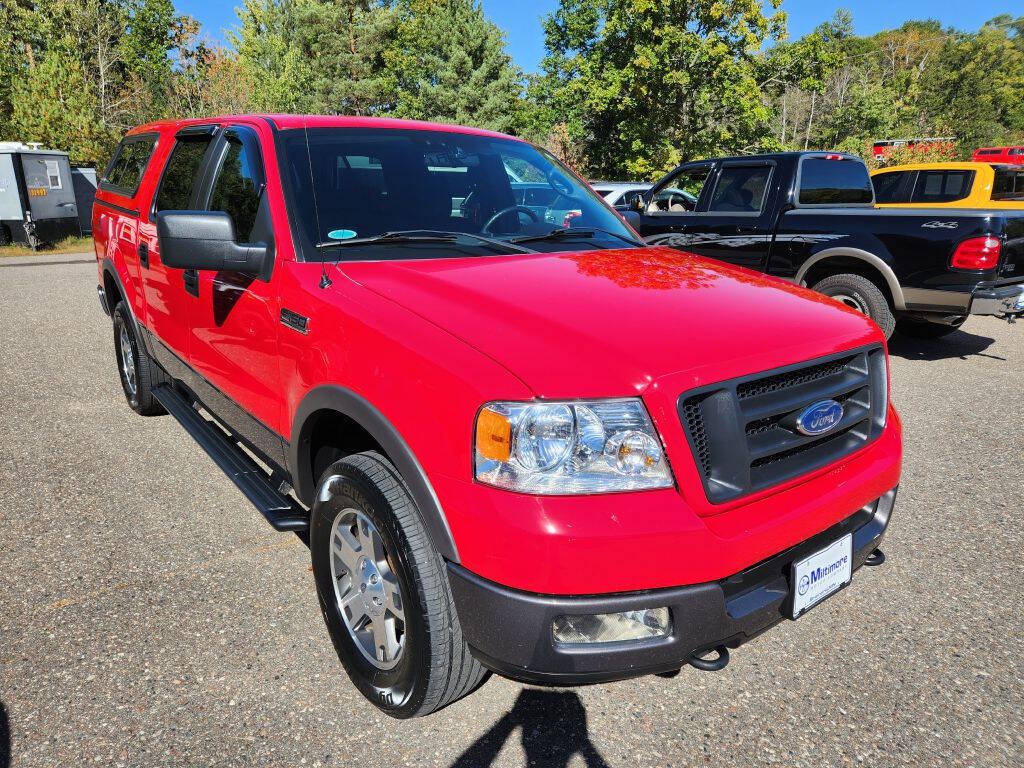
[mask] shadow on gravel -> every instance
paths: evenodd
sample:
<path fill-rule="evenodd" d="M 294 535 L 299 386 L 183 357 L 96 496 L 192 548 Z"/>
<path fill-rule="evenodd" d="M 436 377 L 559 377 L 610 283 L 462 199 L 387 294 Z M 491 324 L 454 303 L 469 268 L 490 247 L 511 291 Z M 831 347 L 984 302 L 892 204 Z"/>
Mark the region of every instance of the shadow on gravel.
<path fill-rule="evenodd" d="M 945 337 L 933 340 L 913 338 L 894 333 L 888 344 L 889 354 L 909 360 L 936 361 L 955 358 L 966 359 L 970 356 L 980 356 L 998 360 L 1006 360 L 1000 356 L 984 354 L 984 350 L 994 342 L 992 338 L 958 330 Z"/>
<path fill-rule="evenodd" d="M 565 768 L 576 754 L 580 755 L 588 768 L 610 768 L 589 738 L 586 712 L 577 694 L 571 692 L 524 689 L 518 697 L 512 709 L 499 720 L 452 764 L 451 768 L 482 768 L 493 765 L 503 747 L 518 728 L 525 755 L 525 764 L 537 768 Z"/>
<path fill-rule="evenodd" d="M 11 742 L 9 722 L 6 708 L 0 701 L 0 768 L 7 768 L 10 766 L 11 749 Z"/>

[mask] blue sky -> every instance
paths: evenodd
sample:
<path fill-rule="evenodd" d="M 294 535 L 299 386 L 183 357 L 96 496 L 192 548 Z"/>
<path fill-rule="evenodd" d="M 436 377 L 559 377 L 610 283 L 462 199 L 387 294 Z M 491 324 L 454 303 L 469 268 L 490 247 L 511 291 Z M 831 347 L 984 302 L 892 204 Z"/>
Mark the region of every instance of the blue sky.
<path fill-rule="evenodd" d="M 827 0 L 783 0 L 782 8 L 787 12 L 790 37 L 799 37 L 833 15 L 838 8 L 844 7 L 852 11 L 856 33 L 864 35 L 895 27 L 910 19 L 930 18 L 939 20 L 943 25 L 973 31 L 987 20 L 1002 13 L 1020 14 L 1024 11 L 1019 0 L 902 0 L 849 0 L 842 2 Z M 557 7 L 559 0 L 482 0 L 485 13 L 505 31 L 509 50 L 518 65 L 528 72 L 536 71 L 543 52 L 541 18 Z M 176 0 L 175 7 L 199 20 L 203 26 L 203 33 L 223 42 L 223 30 L 236 24 L 235 3 L 229 0 Z"/>

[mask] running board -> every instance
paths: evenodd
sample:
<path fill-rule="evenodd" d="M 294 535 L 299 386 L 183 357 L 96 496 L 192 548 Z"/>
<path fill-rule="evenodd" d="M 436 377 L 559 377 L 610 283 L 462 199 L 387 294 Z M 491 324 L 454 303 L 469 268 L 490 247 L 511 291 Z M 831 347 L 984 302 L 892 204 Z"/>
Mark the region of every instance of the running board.
<path fill-rule="evenodd" d="M 235 440 L 214 422 L 200 414 L 185 397 L 168 385 L 161 385 L 153 388 L 153 396 L 185 429 L 199 445 L 277 531 L 307 531 L 309 526 L 309 514 L 297 502 L 274 487 L 271 476 L 248 455 Z"/>

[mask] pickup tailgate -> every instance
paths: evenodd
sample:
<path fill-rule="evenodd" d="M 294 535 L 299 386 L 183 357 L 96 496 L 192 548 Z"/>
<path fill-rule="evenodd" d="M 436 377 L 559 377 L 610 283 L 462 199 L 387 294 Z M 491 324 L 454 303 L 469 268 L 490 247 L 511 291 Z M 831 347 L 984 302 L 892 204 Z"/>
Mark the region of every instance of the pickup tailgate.
<path fill-rule="evenodd" d="M 1003 214 L 1006 215 L 1006 226 L 1001 259 L 1001 266 L 997 280 L 1001 282 L 1016 282 L 1024 280 L 1024 212 L 1017 213 L 1008 211 Z"/>

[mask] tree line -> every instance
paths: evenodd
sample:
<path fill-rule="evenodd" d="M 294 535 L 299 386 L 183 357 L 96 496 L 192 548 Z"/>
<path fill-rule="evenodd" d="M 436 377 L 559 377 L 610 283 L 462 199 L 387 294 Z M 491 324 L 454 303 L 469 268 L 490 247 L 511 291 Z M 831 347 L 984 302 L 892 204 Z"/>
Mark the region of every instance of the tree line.
<path fill-rule="evenodd" d="M 70 151 L 74 162 L 103 164 L 127 128 L 156 119 L 258 111 L 394 116 L 474 125 L 519 135 L 543 145 L 590 177 L 653 179 L 680 161 L 708 156 L 799 148 L 836 148 L 868 155 L 871 140 L 923 136 L 955 136 L 946 153 L 966 157 L 976 146 L 1024 141 L 1024 17 L 998 16 L 973 33 L 944 28 L 936 21 L 913 21 L 872 36 L 856 36 L 851 15 L 844 10 L 800 39 L 788 40 L 782 0 L 767 7 L 758 0 L 564 0 L 542 23 L 546 52 L 538 74 L 525 74 L 511 60 L 502 31 L 486 17 L 479 0 L 243 0 L 225 46 L 201 37 L 197 21 L 176 11 L 172 0 L 6 0 L 0 7 L 0 140 L 34 141 Z"/>

